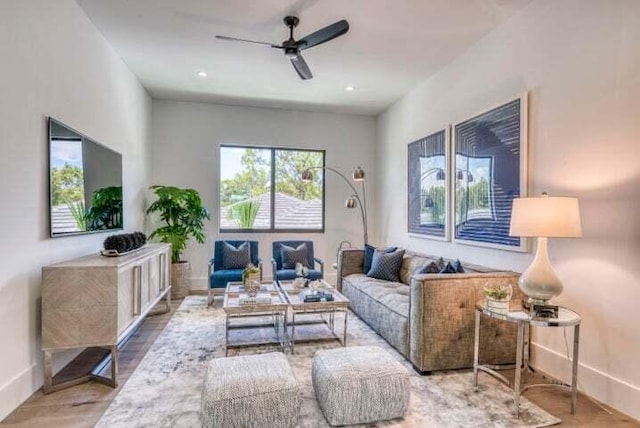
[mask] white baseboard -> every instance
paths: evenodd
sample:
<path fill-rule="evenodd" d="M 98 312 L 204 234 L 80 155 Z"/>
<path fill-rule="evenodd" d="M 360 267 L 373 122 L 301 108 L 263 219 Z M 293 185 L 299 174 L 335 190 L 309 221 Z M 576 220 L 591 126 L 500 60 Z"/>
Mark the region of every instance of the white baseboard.
<path fill-rule="evenodd" d="M 0 387 L 0 421 L 2 421 L 23 402 L 32 395 L 37 385 L 36 375 L 37 365 L 34 363 Z"/>
<path fill-rule="evenodd" d="M 37 363 L 33 363 L 0 387 L 0 422 L 4 419 L 35 392 L 41 388 L 43 384 L 43 377 L 42 358 Z M 82 349 L 72 349 L 56 353 L 53 360 L 53 373 L 55 374 L 69 363 L 78 355 L 82 352 Z"/>
<path fill-rule="evenodd" d="M 578 376 L 578 385 L 580 390 L 586 394 L 604 403 L 635 419 L 640 420 L 640 387 L 631 384 L 601 371 L 584 363 L 579 363 Z M 566 355 L 536 343 L 532 341 L 531 345 L 532 359 L 532 365 L 553 377 L 569 383 L 571 375 L 571 364 Z"/>

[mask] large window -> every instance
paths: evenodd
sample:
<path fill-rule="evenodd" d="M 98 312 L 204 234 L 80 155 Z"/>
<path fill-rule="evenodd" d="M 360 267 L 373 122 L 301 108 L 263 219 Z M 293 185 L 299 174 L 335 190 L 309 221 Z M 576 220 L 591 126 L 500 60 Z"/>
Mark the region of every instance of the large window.
<path fill-rule="evenodd" d="M 222 145 L 220 151 L 220 232 L 324 232 L 324 176 L 323 172 L 325 152 L 318 150 L 289 149 Z M 314 179 L 307 183 L 301 179 L 305 169 L 312 169 Z"/>

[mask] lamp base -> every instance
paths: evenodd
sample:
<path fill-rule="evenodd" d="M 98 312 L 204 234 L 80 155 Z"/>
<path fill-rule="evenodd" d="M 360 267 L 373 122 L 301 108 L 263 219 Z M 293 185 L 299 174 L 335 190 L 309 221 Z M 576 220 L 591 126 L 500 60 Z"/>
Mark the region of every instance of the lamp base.
<path fill-rule="evenodd" d="M 529 297 L 528 302 L 531 304 L 547 304 L 550 299 L 561 294 L 563 287 L 561 282 L 552 267 L 548 256 L 547 241 L 547 237 L 539 237 L 537 243 L 537 248 L 534 260 L 521 276 L 519 280 L 519 288 Z"/>

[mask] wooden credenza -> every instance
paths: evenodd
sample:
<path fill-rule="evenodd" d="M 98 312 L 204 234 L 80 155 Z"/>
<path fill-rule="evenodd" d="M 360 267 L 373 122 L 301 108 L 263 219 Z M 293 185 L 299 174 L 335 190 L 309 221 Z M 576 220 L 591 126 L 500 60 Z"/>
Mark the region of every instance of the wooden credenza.
<path fill-rule="evenodd" d="M 42 271 L 42 349 L 44 353 L 44 392 L 48 393 L 92 379 L 116 387 L 117 377 L 118 344 L 128 337 L 150 311 L 160 300 L 165 299 L 166 310 L 170 310 L 170 244 L 149 244 L 138 251 L 119 257 L 105 257 L 98 255 L 91 255 L 44 267 Z M 87 347 L 104 347 L 111 351 L 111 378 L 105 378 L 94 373 L 69 381 L 53 384 L 52 355 L 56 351 Z"/>

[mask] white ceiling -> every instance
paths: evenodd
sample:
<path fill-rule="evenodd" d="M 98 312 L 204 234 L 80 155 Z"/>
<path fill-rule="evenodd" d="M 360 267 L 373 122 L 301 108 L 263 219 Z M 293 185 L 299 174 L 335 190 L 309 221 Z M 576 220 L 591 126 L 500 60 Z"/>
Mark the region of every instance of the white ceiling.
<path fill-rule="evenodd" d="M 116 50 L 153 97 L 306 110 L 375 114 L 382 111 L 421 81 L 433 74 L 531 0 L 75 0 Z M 215 40 L 215 34 L 279 43 L 288 37 L 282 18 L 289 13 L 300 17 L 301 21 L 294 34 L 296 40 L 342 18 L 349 20 L 350 30 L 345 36 L 302 52 L 315 77 L 306 81 L 301 80 L 281 51 L 263 46 Z M 209 73 L 205 79 L 195 76 L 200 69 Z M 355 87 L 355 91 L 345 92 L 346 85 Z"/>

